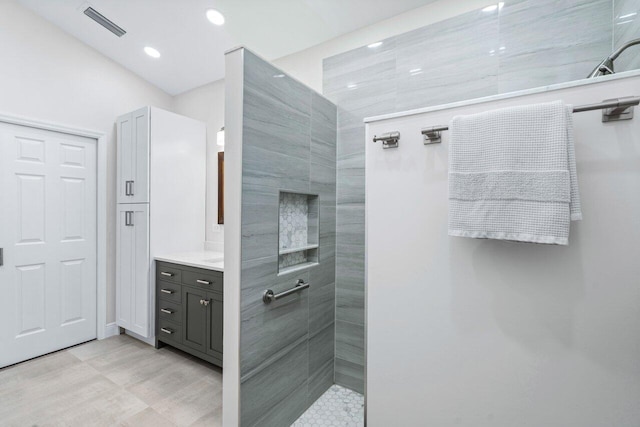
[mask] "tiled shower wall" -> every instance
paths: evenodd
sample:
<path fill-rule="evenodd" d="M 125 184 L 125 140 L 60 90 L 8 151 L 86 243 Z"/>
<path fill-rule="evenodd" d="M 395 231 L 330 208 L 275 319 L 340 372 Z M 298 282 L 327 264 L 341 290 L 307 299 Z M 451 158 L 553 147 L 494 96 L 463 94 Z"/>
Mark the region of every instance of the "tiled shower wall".
<path fill-rule="evenodd" d="M 614 0 L 614 23 L 613 27 L 614 35 L 614 47 L 616 48 L 622 45 L 629 40 L 640 38 L 640 0 Z M 625 71 L 640 68 L 640 46 L 634 46 L 625 51 L 615 62 L 614 66 L 616 71 Z"/>
<path fill-rule="evenodd" d="M 620 16 L 638 11 L 638 0 L 588 0 L 505 0 L 503 7 L 492 12 L 474 11 L 388 39 L 376 48 L 363 47 L 324 60 L 323 93 L 338 105 L 338 155 L 336 301 L 336 383 L 362 392 L 364 388 L 364 247 L 365 189 L 364 164 L 364 117 L 447 103 L 584 78 L 615 46 L 631 38 L 639 37 L 640 17 L 634 15 L 628 18 L 631 22 L 621 24 Z M 640 64 L 628 58 L 638 58 L 639 46 L 634 52 L 620 58 L 619 72 Z M 389 232 L 393 232 L 393 224 L 389 224 Z"/>
<path fill-rule="evenodd" d="M 244 64 L 242 167 L 242 234 L 240 364 L 241 426 L 279 427 L 292 424 L 319 396 L 333 384 L 334 362 L 336 197 L 336 107 L 332 103 L 245 49 Z M 280 191 L 319 195 L 319 264 L 305 271 L 278 275 L 279 219 Z M 311 285 L 308 289 L 267 305 L 262 302 L 262 292 L 268 288 L 278 293 L 293 287 L 300 278 Z"/>

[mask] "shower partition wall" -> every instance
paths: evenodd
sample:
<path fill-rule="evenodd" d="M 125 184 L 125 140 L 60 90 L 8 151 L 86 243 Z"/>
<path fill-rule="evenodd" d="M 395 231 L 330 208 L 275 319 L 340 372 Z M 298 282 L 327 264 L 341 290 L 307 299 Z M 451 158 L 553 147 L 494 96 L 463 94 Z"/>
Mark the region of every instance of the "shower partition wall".
<path fill-rule="evenodd" d="M 640 36 L 640 0 L 505 0 L 499 7 L 479 9 L 383 40 L 371 47 L 365 46 L 323 60 L 323 93 L 339 107 L 338 118 L 337 264 L 336 295 L 336 383 L 361 392 L 364 388 L 365 365 L 364 264 L 365 172 L 365 144 L 363 118 L 448 103 L 582 79 L 605 57 L 629 40 Z M 616 61 L 617 72 L 640 68 L 640 48 L 634 47 L 624 52 Z"/>
<path fill-rule="evenodd" d="M 227 150 L 227 161 L 241 166 L 241 187 L 230 191 L 241 198 L 240 249 L 239 282 L 239 339 L 238 372 L 240 409 L 239 420 L 242 426 L 289 426 L 334 383 L 335 254 L 336 220 L 336 107 L 324 98 L 249 51 L 242 48 L 228 53 L 242 68 L 226 78 L 228 87 L 236 88 L 235 93 L 227 92 L 227 101 L 237 105 L 232 122 L 236 123 L 230 134 L 227 146 L 240 145 Z M 233 220 L 229 211 L 227 221 Z"/>

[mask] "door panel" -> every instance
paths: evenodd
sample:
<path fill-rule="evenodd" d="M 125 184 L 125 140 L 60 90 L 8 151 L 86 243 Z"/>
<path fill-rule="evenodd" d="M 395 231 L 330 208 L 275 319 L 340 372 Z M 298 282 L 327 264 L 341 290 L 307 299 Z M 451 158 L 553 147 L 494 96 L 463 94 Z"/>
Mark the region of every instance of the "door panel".
<path fill-rule="evenodd" d="M 0 292 L 5 303 L 0 311 L 0 321 L 3 325 L 0 332 L 0 367 L 93 339 L 96 335 L 96 140 L 5 123 L 0 123 L 0 232 L 0 247 L 4 248 L 4 265 L 0 267 Z"/>
<path fill-rule="evenodd" d="M 117 118 L 117 189 L 118 193 L 117 200 L 118 203 L 131 203 L 132 201 L 128 193 L 127 181 L 133 180 L 134 168 L 133 164 L 134 160 L 134 148 L 132 128 L 132 115 L 128 114 Z"/>
<path fill-rule="evenodd" d="M 133 139 L 132 156 L 133 154 L 132 165 L 133 168 L 131 190 L 132 195 L 128 203 L 142 203 L 149 202 L 149 166 L 150 154 L 149 139 L 150 135 L 149 126 L 149 109 L 145 107 L 132 113 L 132 121 L 133 127 L 132 131 Z"/>
<path fill-rule="evenodd" d="M 207 344 L 207 306 L 200 302 L 206 299 L 206 292 L 195 288 L 191 288 L 187 286 L 182 286 L 183 323 L 183 342 L 186 346 L 205 353 Z"/>
<path fill-rule="evenodd" d="M 117 233 L 117 251 L 118 257 L 116 261 L 117 278 L 116 283 L 116 297 L 118 301 L 116 305 L 116 323 L 120 326 L 148 338 L 150 334 L 150 304 L 149 297 L 150 293 L 149 270 L 150 266 L 149 257 L 149 230 L 148 221 L 149 215 L 148 204 L 123 204 L 118 206 Z"/>
<path fill-rule="evenodd" d="M 223 302 L 221 299 L 221 295 L 216 293 L 207 293 L 207 297 L 210 301 L 207 326 L 208 326 L 207 341 L 207 353 L 220 357 L 223 352 Z"/>
<path fill-rule="evenodd" d="M 128 217 L 129 205 L 119 205 L 117 213 L 117 225 L 116 244 L 117 248 L 116 271 L 116 322 L 118 326 L 128 329 L 132 329 L 133 303 L 133 293 L 134 283 L 133 272 L 135 268 L 135 237 L 133 228 L 126 225 Z"/>

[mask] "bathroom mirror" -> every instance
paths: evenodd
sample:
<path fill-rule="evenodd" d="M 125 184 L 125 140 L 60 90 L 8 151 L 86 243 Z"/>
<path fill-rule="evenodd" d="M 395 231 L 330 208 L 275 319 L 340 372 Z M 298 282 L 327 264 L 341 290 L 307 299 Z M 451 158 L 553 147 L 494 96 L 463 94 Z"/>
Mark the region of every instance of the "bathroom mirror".
<path fill-rule="evenodd" d="M 218 224 L 224 224 L 224 152 L 218 152 Z"/>

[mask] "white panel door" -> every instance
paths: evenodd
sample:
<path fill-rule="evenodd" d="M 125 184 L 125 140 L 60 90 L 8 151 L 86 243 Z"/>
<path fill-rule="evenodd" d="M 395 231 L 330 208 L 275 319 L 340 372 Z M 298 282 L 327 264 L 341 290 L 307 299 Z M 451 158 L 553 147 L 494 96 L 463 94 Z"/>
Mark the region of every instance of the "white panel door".
<path fill-rule="evenodd" d="M 149 279 L 150 269 L 149 244 L 149 212 L 147 204 L 119 204 L 118 208 L 117 231 L 117 257 L 116 266 L 117 270 L 116 289 L 116 317 L 118 326 L 125 328 L 147 338 L 150 336 L 150 318 L 151 296 Z"/>
<path fill-rule="evenodd" d="M 0 367 L 12 364 L 96 338 L 96 140 L 0 122 L 0 245 L 4 252 L 4 262 L 0 269 L 0 294 L 3 302 L 0 314 Z"/>

